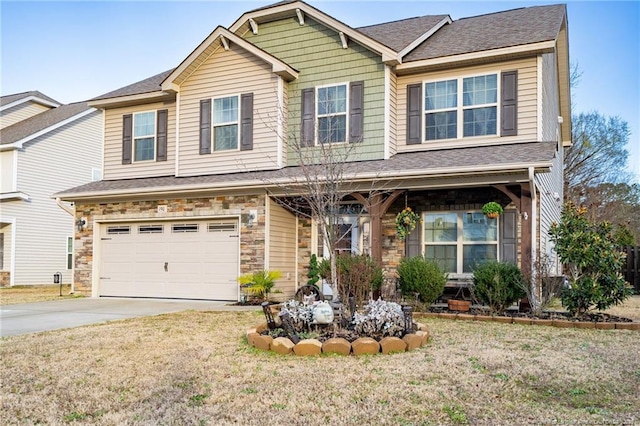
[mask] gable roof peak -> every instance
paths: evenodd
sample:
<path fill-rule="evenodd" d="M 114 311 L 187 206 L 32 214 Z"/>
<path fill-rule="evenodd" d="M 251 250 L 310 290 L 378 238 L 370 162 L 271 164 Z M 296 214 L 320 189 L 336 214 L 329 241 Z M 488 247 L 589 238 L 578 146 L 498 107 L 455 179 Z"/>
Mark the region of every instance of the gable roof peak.
<path fill-rule="evenodd" d="M 4 107 L 4 109 L 10 106 L 16 105 L 31 100 L 36 102 L 47 106 L 56 107 L 62 105 L 61 103 L 50 97 L 38 91 L 26 91 L 13 94 L 6 95 L 0 96 L 0 107 Z"/>

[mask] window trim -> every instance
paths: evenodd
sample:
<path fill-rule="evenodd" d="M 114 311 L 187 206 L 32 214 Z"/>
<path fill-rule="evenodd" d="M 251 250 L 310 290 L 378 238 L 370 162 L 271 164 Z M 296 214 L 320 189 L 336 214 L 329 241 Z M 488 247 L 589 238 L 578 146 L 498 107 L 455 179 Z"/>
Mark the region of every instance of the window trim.
<path fill-rule="evenodd" d="M 495 245 L 496 249 L 496 260 L 501 259 L 500 246 L 501 237 L 500 222 L 500 218 L 492 219 L 496 221 L 496 237 L 495 241 L 490 241 L 486 240 L 480 241 L 465 241 L 464 236 L 464 215 L 468 213 L 474 213 L 483 214 L 481 210 L 474 209 L 468 210 L 460 210 L 424 211 L 421 215 L 422 222 L 421 229 L 422 234 L 421 249 L 423 256 L 426 256 L 426 248 L 428 245 L 435 246 L 447 245 L 456 247 L 456 272 L 448 272 L 449 278 L 468 278 L 472 276 L 473 272 L 464 272 L 464 247 L 471 245 Z M 453 214 L 457 215 L 456 224 L 457 237 L 456 241 L 432 242 L 427 242 L 425 236 L 427 223 L 426 218 L 426 214 Z"/>
<path fill-rule="evenodd" d="M 131 147 L 132 151 L 131 156 L 132 163 L 138 163 L 155 162 L 157 154 L 157 110 L 148 110 L 146 111 L 140 111 L 132 113 L 131 141 Z M 145 114 L 148 113 L 153 113 L 153 121 L 154 131 L 152 136 L 153 138 L 153 159 L 136 160 L 135 156 L 136 150 L 136 140 L 149 138 L 152 137 L 148 135 L 135 137 L 135 128 L 136 116 L 141 114 Z"/>
<path fill-rule="evenodd" d="M 314 140 L 315 146 L 321 146 L 321 144 L 326 143 L 333 145 L 340 144 L 345 144 L 349 143 L 350 127 L 350 92 L 351 82 L 348 81 L 342 82 L 320 85 L 314 87 L 315 93 L 314 111 L 315 115 L 315 131 Z M 345 100 L 345 112 L 337 114 L 325 114 L 321 117 L 318 111 L 319 99 L 318 93 L 320 89 L 323 89 L 333 87 L 337 87 L 340 86 L 345 86 L 346 99 Z M 320 128 L 319 122 L 321 118 L 336 116 L 343 115 L 345 116 L 345 141 L 327 142 L 321 142 L 319 138 Z"/>
<path fill-rule="evenodd" d="M 211 154 L 217 153 L 240 152 L 241 136 L 241 119 L 242 115 L 241 94 L 231 94 L 229 95 L 217 96 L 211 98 Z M 215 123 L 215 100 L 219 99 L 234 98 L 234 96 L 237 100 L 237 112 L 236 121 L 233 122 Z M 215 147 L 215 128 L 218 127 L 233 125 L 231 124 L 235 124 L 237 129 L 236 138 L 236 148 L 232 149 L 216 150 Z"/>
<path fill-rule="evenodd" d="M 421 82 L 422 95 L 421 104 L 421 115 L 423 122 L 421 126 L 421 142 L 430 144 L 448 141 L 476 139 L 483 139 L 501 137 L 501 97 L 502 75 L 503 71 L 497 70 L 492 72 L 485 72 L 433 79 L 428 79 Z M 445 82 L 443 81 L 456 80 L 457 82 L 456 107 L 455 107 L 457 121 L 456 136 L 455 138 L 436 139 L 428 140 L 426 128 L 427 126 L 427 113 L 431 113 L 453 111 L 454 108 L 434 109 L 427 112 L 426 105 L 426 97 L 427 95 L 426 84 L 430 83 Z M 481 104 L 469 106 L 464 106 L 464 79 L 485 76 L 496 75 L 496 102 L 488 104 Z M 464 111 L 467 110 L 496 106 L 496 134 L 473 136 L 464 136 Z"/>

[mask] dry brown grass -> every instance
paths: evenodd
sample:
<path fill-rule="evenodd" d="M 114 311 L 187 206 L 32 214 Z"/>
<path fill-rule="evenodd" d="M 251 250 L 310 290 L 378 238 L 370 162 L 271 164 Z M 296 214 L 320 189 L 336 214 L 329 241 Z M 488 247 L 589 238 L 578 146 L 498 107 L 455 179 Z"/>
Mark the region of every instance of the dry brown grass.
<path fill-rule="evenodd" d="M 60 286 L 58 285 L 19 286 L 0 288 L 0 305 L 5 305 L 48 301 L 81 297 L 79 294 L 70 294 L 70 284 L 62 284 L 62 296 L 60 296 Z"/>
<path fill-rule="evenodd" d="M 585 330 L 448 320 L 422 320 L 431 328 L 432 340 L 427 346 L 411 352 L 386 356 L 301 358 L 258 351 L 245 344 L 244 331 L 262 320 L 261 314 L 253 312 L 189 312 L 121 321 L 86 327 L 7 338 L 0 341 L 1 424 L 63 424 L 71 422 L 111 425 L 150 424 L 318 424 L 465 424 L 484 425 L 507 424 L 638 424 L 640 417 L 640 333 L 623 330 Z"/>

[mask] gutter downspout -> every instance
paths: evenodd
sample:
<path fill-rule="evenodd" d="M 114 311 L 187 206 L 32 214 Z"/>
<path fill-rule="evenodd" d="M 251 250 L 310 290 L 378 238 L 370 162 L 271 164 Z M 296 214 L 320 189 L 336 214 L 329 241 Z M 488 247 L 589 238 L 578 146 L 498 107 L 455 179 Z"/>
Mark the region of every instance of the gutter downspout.
<path fill-rule="evenodd" d="M 537 211 L 537 190 L 535 182 L 535 178 L 534 167 L 529 167 L 528 170 L 529 182 L 531 190 L 531 270 L 532 284 L 536 282 L 536 275 L 535 260 L 537 257 Z"/>
<path fill-rule="evenodd" d="M 73 222 L 75 222 L 75 204 L 74 208 L 64 204 L 58 196 L 55 200 L 57 205 L 63 210 L 67 213 L 71 215 L 73 219 Z M 74 277 L 75 269 L 75 262 L 73 262 L 73 266 L 71 274 L 72 274 L 71 281 L 71 285 L 70 294 L 75 294 L 75 281 Z M 73 251 L 75 256 L 75 237 L 74 240 L 74 244 Z M 74 235 L 75 233 L 75 224 L 74 226 Z"/>

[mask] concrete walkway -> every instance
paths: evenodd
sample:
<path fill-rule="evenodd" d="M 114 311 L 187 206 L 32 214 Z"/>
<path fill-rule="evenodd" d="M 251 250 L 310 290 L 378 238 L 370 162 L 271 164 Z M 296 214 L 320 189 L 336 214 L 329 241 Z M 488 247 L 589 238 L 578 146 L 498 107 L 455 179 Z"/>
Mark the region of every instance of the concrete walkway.
<path fill-rule="evenodd" d="M 0 337 L 4 337 L 37 332 L 69 328 L 115 320 L 157 315 L 188 310 L 209 311 L 222 311 L 259 310 L 260 307 L 229 306 L 229 302 L 211 301 L 137 299 L 108 298 L 78 298 L 44 302 L 0 306 Z"/>

